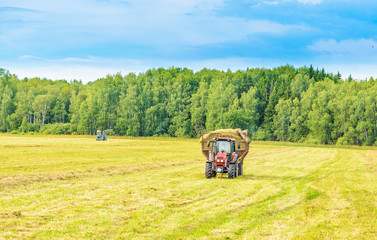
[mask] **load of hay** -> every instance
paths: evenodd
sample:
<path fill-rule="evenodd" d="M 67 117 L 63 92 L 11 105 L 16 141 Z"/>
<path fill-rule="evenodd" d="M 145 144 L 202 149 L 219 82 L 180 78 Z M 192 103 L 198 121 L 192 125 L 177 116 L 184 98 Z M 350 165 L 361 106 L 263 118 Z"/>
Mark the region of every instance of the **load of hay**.
<path fill-rule="evenodd" d="M 225 137 L 234 139 L 239 142 L 248 143 L 250 142 L 250 138 L 248 132 L 248 130 L 234 129 L 217 129 L 219 130 L 212 131 L 205 134 L 200 138 L 200 142 L 201 142 L 213 141 L 214 138 L 221 137 Z"/>

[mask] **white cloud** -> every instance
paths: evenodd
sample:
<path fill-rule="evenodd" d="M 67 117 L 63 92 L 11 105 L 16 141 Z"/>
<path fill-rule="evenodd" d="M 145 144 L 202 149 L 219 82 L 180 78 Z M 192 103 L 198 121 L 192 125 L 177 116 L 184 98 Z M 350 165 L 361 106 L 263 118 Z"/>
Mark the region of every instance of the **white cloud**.
<path fill-rule="evenodd" d="M 35 77 L 44 78 L 55 80 L 64 79 L 69 81 L 74 79 L 81 80 L 85 83 L 92 81 L 110 74 L 115 74 L 119 72 L 123 74 L 144 72 L 152 68 L 157 68 L 161 67 L 168 68 L 173 66 L 177 67 L 193 69 L 194 71 L 198 71 L 204 68 L 211 68 L 221 70 L 225 70 L 229 69 L 234 70 L 245 69 L 248 67 L 272 67 L 287 64 L 282 62 L 270 60 L 266 61 L 261 59 L 247 58 L 228 58 L 197 60 L 166 60 L 162 59 L 148 60 L 126 59 L 112 59 L 90 56 L 87 58 L 73 58 L 51 59 L 44 59 L 33 56 L 26 55 L 19 57 L 18 63 L 10 63 L 0 62 L 0 66 L 8 70 L 13 74 L 15 74 L 20 78 L 28 77 L 29 78 Z"/>
<path fill-rule="evenodd" d="M 313 45 L 307 47 L 308 49 L 316 53 L 320 54 L 311 62 L 320 68 L 324 68 L 326 71 L 334 73 L 340 72 L 343 78 L 347 78 L 351 74 L 353 78 L 364 80 L 372 76 L 376 79 L 377 75 L 377 42 L 372 39 L 349 39 L 338 41 L 332 39 L 316 41 Z"/>
<path fill-rule="evenodd" d="M 58 59 L 46 59 L 35 56 L 28 55 L 25 55 L 18 57 L 17 62 L 0 62 L 0 66 L 8 70 L 13 74 L 15 74 L 20 78 L 25 78 L 23 77 L 31 78 L 35 77 L 44 78 L 55 80 L 64 79 L 69 81 L 74 79 L 81 80 L 85 83 L 90 81 L 94 81 L 99 78 L 104 77 L 109 74 L 115 74 L 121 71 L 125 74 L 132 72 L 145 70 L 138 60 L 126 59 L 109 59 L 92 56 L 88 56 L 87 58 L 80 58 L 70 57 Z"/>
<path fill-rule="evenodd" d="M 224 0 L 158 0 L 154 1 L 140 0 L 129 0 L 126 5 L 121 1 L 70 0 L 60 1 L 37 0 L 33 1 L 15 1 L 5 0 L 4 6 L 28 8 L 38 11 L 25 14 L 20 12 L 17 17 L 20 21 L 27 20 L 25 24 L 21 23 L 18 27 L 0 34 L 0 41 L 9 46 L 19 46 L 20 42 L 24 43 L 25 38 L 31 39 L 28 43 L 32 43 L 39 47 L 50 47 L 51 49 L 74 46 L 79 47 L 110 42 L 124 42 L 158 46 L 170 46 L 214 44 L 229 41 L 242 41 L 252 34 L 259 33 L 280 34 L 295 29 L 303 29 L 301 25 L 286 25 L 276 22 L 259 19 L 252 20 L 239 17 L 227 17 L 215 15 L 215 11 L 224 6 Z M 34 16 L 38 23 L 29 21 Z M 276 4 L 276 2 L 270 2 L 270 4 Z"/>
<path fill-rule="evenodd" d="M 104 62 L 103 60 L 105 59 L 101 58 L 92 56 L 88 56 L 87 58 L 80 58 L 70 57 L 58 59 L 46 59 L 31 55 L 23 55 L 18 57 L 18 59 L 22 61 L 25 60 L 32 63 L 49 63 L 53 64 L 74 63 L 102 63 Z M 108 61 L 110 60 L 109 58 Z"/>
<path fill-rule="evenodd" d="M 300 3 L 307 4 L 319 4 L 323 2 L 323 0 L 296 0 Z"/>
<path fill-rule="evenodd" d="M 323 64 L 315 65 L 319 68 L 324 68 L 326 72 L 334 73 L 335 75 L 338 71 L 341 74 L 343 79 L 347 79 L 350 74 L 354 79 L 361 80 L 368 80 L 370 77 L 377 78 L 377 64 L 366 64 L 344 63 L 330 63 L 328 64 Z"/>
<path fill-rule="evenodd" d="M 40 58 L 35 56 L 29 55 L 23 55 L 18 58 L 21 60 L 35 60 L 39 61 L 43 59 Z"/>
<path fill-rule="evenodd" d="M 368 60 L 377 58 L 377 42 L 372 39 L 350 39 L 339 41 L 339 42 L 333 39 L 323 40 L 317 41 L 312 45 L 307 47 L 311 50 L 336 58 L 353 58 L 353 60 Z"/>
<path fill-rule="evenodd" d="M 313 5 L 320 4 L 324 1 L 322 0 L 261 0 L 253 7 L 258 7 L 264 5 L 277 5 L 281 3 L 288 2 L 297 2 L 303 4 L 311 4 Z"/>
<path fill-rule="evenodd" d="M 264 1 L 261 1 L 255 5 L 251 6 L 254 7 L 259 7 L 263 5 L 277 5 L 281 2 L 277 1 L 268 1 L 262 0 Z"/>
<path fill-rule="evenodd" d="M 96 80 L 101 77 L 104 77 L 109 74 L 113 74 L 118 73 L 119 69 L 104 67 L 85 66 L 69 65 L 70 66 L 64 65 L 42 66 L 35 67 L 21 66 L 13 66 L 7 68 L 12 74 L 16 74 L 20 79 L 26 78 L 24 77 L 31 78 L 36 77 L 41 78 L 45 78 L 53 80 L 60 80 L 62 79 L 70 81 L 71 80 L 81 80 L 85 83 Z"/>

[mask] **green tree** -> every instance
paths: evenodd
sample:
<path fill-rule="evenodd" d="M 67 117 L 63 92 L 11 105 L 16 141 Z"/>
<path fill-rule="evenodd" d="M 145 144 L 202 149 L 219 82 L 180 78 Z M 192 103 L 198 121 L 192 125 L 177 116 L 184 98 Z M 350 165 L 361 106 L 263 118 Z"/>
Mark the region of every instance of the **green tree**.
<path fill-rule="evenodd" d="M 141 132 L 140 115 L 141 115 L 140 110 L 140 103 L 139 94 L 136 86 L 131 85 L 127 90 L 127 94 L 121 94 L 119 105 L 119 116 L 116 125 L 116 129 L 119 133 L 130 136 L 140 136 Z"/>
<path fill-rule="evenodd" d="M 276 106 L 276 115 L 274 115 L 274 123 L 273 121 L 274 127 L 274 134 L 277 138 L 277 140 L 286 141 L 291 138 L 290 137 L 290 131 L 291 119 L 293 104 L 291 100 L 290 99 L 286 100 L 284 100 L 280 99 L 278 104 Z"/>
<path fill-rule="evenodd" d="M 235 88 L 232 84 L 228 84 L 224 79 L 220 78 L 212 82 L 210 86 L 208 99 L 207 112 L 207 119 L 206 126 L 207 130 L 211 130 L 225 128 L 227 127 L 225 115 L 228 111 L 230 106 L 234 103 L 234 99 L 238 96 L 236 96 Z"/>
<path fill-rule="evenodd" d="M 47 94 L 43 95 L 39 95 L 35 98 L 32 106 L 33 106 L 34 115 L 36 116 L 36 121 L 39 121 L 42 127 L 45 123 L 47 114 L 50 109 L 51 99 L 52 101 L 52 96 Z"/>
<path fill-rule="evenodd" d="M 196 93 L 192 95 L 190 102 L 191 102 L 190 108 L 191 116 L 191 126 L 194 132 L 193 136 L 199 136 L 204 132 L 207 116 L 208 92 L 208 84 L 205 82 L 200 82 L 199 88 L 198 89 Z"/>
<path fill-rule="evenodd" d="M 13 104 L 12 97 L 13 93 L 12 92 L 8 86 L 6 86 L 3 94 L 1 99 L 0 112 L 0 130 L 4 132 L 9 130 L 10 129 L 9 120 L 8 116 L 11 115 L 14 110 L 14 106 Z"/>

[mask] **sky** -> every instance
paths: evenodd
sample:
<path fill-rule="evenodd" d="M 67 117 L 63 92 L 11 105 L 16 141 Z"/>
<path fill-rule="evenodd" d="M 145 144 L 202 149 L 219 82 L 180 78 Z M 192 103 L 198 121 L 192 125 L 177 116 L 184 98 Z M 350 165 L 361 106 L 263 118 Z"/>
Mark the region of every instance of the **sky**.
<path fill-rule="evenodd" d="M 152 68 L 184 67 L 197 71 L 205 67 L 222 70 L 234 70 L 259 67 L 272 68 L 288 64 L 295 67 L 310 66 L 335 74 L 339 71 L 344 79 L 350 75 L 358 79 L 377 78 L 377 1 L 373 0 L 240 0 L 67 0 L 0 0 L 0 67 L 8 70 L 20 78 L 38 77 L 52 79 L 81 80 L 85 83 L 100 78 L 118 73 L 125 75 L 131 72 L 140 73 Z"/>

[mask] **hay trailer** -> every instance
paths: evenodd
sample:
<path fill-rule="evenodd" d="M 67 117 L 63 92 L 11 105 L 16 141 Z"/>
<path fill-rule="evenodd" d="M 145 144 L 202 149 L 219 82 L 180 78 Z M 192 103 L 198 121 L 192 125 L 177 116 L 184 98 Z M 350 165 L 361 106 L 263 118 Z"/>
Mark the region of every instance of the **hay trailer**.
<path fill-rule="evenodd" d="M 243 175 L 243 163 L 244 159 L 248 153 L 250 140 L 249 135 L 247 130 L 241 131 L 241 129 L 220 129 L 215 131 L 214 131 L 203 134 L 200 140 L 202 148 L 202 154 L 207 158 L 205 169 L 205 174 L 206 178 L 211 178 L 215 177 L 217 173 L 228 173 L 228 178 L 232 179 L 238 176 Z"/>

